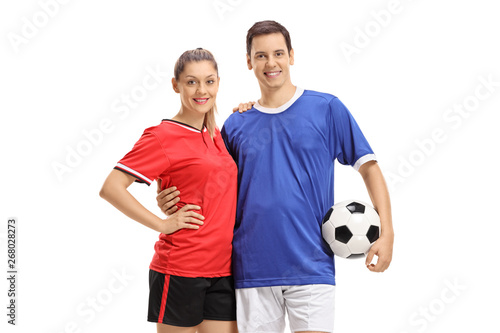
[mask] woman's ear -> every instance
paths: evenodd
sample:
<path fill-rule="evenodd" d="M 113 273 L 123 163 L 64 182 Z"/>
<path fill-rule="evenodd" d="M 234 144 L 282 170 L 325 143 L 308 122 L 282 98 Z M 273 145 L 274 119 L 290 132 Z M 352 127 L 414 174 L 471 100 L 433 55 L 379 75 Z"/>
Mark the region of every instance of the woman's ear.
<path fill-rule="evenodd" d="M 178 86 L 178 84 L 175 78 L 172 78 L 172 87 L 175 92 L 178 93 L 180 92 Z"/>

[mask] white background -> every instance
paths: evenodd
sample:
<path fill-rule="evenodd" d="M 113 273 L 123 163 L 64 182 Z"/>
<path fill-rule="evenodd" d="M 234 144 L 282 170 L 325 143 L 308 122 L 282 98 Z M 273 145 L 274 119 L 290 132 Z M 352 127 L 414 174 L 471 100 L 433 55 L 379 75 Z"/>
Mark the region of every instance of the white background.
<path fill-rule="evenodd" d="M 0 242 L 2 271 L 7 272 L 7 218 L 18 217 L 18 293 L 17 326 L 7 325 L 7 279 L 0 279 L 1 330 L 11 332 L 155 332 L 154 324 L 146 323 L 148 268 L 158 234 L 125 217 L 97 195 L 101 185 L 116 162 L 129 151 L 144 129 L 176 114 L 180 101 L 169 85 L 174 62 L 183 51 L 201 46 L 213 51 L 219 63 L 221 82 L 218 101 L 219 127 L 239 102 L 259 99 L 258 84 L 245 62 L 245 33 L 255 21 L 274 18 L 289 29 L 296 57 L 292 72 L 293 84 L 335 94 L 348 106 L 371 143 L 391 189 L 396 240 L 391 268 L 381 275 L 369 272 L 360 261 L 337 260 L 336 332 L 390 332 L 388 333 L 497 331 L 500 292 L 494 270 L 497 260 L 499 234 L 497 153 L 500 97 L 499 39 L 500 21 L 491 1 L 389 1 L 268 1 L 255 0 L 125 1 L 2 1 L 0 8 L 1 170 Z M 353 198 L 369 201 L 361 179 L 350 167 L 338 166 L 336 173 L 336 201 Z M 125 107 L 122 98 L 139 92 L 149 70 L 165 71 L 157 88 L 146 92 L 133 107 Z M 155 199 L 156 186 L 133 185 L 130 190 L 151 210 L 159 214 Z M 67 165 L 63 172 L 55 172 L 54 165 Z M 106 133 L 96 131 L 107 120 Z M 91 143 L 85 133 L 94 135 Z M 80 158 L 72 155 L 79 148 Z M 350 47 L 352 54 L 341 51 Z"/>

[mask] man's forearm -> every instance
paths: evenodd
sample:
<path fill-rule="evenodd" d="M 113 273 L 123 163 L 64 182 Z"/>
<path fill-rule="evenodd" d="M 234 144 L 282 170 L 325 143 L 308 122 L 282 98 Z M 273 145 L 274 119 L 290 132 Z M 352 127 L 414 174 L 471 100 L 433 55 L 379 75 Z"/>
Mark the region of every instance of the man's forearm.
<path fill-rule="evenodd" d="M 362 176 L 366 186 L 368 193 L 376 211 L 378 212 L 381 223 L 381 236 L 394 238 L 394 232 L 392 222 L 391 204 L 387 185 L 379 166 L 375 161 L 370 161 L 360 167 L 359 171 Z"/>

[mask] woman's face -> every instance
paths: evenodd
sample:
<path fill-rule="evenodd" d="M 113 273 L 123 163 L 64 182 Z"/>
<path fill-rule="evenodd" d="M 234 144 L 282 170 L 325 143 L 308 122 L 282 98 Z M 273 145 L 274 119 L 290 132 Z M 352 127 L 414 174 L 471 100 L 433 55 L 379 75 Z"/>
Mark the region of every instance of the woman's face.
<path fill-rule="evenodd" d="M 215 102 L 218 90 L 220 77 L 219 78 L 216 70 L 211 62 L 205 60 L 203 61 L 195 62 L 195 61 L 187 63 L 184 67 L 184 71 L 180 75 L 178 80 L 172 79 L 173 87 L 176 92 L 180 94 L 181 101 L 184 112 L 192 112 L 204 114 L 211 110 Z"/>

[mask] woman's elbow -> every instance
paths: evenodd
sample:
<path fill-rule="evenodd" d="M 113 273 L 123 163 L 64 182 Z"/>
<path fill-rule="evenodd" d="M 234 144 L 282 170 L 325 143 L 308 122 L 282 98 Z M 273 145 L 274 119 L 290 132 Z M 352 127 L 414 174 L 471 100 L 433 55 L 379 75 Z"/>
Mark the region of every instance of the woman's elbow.
<path fill-rule="evenodd" d="M 104 186 L 100 189 L 99 194 L 99 196 L 104 199 L 106 198 L 106 193 L 107 193 L 105 188 Z"/>
<path fill-rule="evenodd" d="M 99 196 L 104 199 L 107 200 L 109 197 L 110 191 L 111 193 L 108 182 L 105 182 L 101 188 L 99 192 Z"/>

